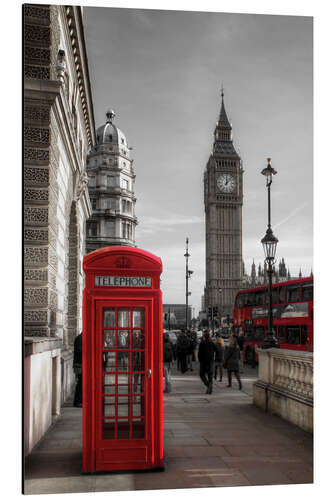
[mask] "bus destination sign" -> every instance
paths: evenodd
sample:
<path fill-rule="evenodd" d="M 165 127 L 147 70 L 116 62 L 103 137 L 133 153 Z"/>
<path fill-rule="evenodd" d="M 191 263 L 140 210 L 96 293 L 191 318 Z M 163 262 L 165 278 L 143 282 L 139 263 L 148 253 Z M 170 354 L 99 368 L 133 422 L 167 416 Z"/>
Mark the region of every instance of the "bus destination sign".
<path fill-rule="evenodd" d="M 133 276 L 129 277 L 123 276 L 95 276 L 95 286 L 118 287 L 152 287 L 152 277 L 139 277 Z"/>

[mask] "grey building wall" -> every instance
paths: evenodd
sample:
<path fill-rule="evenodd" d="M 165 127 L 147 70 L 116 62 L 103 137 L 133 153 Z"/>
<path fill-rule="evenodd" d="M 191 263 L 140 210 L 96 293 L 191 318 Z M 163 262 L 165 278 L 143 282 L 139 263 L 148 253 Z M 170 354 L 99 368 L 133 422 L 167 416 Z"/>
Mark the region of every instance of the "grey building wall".
<path fill-rule="evenodd" d="M 85 222 L 91 212 L 85 168 L 87 150 L 94 146 L 94 123 L 92 102 L 80 7 L 26 4 L 23 11 L 24 35 L 24 284 L 25 398 L 25 442 L 27 454 L 45 432 L 60 409 L 61 402 L 68 397 L 73 386 L 72 355 L 74 339 L 81 329 L 81 312 L 83 281 L 82 258 L 85 251 Z"/>

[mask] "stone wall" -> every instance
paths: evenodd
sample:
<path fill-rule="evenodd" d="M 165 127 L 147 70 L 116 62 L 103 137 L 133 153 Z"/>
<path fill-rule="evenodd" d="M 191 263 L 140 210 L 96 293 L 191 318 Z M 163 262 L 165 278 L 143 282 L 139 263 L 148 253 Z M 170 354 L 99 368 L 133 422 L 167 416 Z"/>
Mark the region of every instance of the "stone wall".
<path fill-rule="evenodd" d="M 270 349 L 266 350 L 258 349 L 259 371 L 259 379 L 253 386 L 253 400 L 256 405 L 262 408 L 266 411 L 277 414 L 307 431 L 313 432 L 313 354 L 308 352 L 292 350 L 274 349 Z"/>
<path fill-rule="evenodd" d="M 25 349 L 26 353 L 24 367 L 24 436 L 25 454 L 29 453 L 51 425 L 53 419 L 60 414 L 61 396 L 61 343 L 59 340 L 37 337 L 31 338 L 25 337 Z"/>
<path fill-rule="evenodd" d="M 52 420 L 52 401 L 63 402 L 70 395 L 74 382 L 72 366 L 74 338 L 80 333 L 83 279 L 82 270 L 82 260 L 84 253 L 85 223 L 91 212 L 85 172 L 87 151 L 94 145 L 95 129 L 80 7 L 52 5 L 27 5 L 24 8 L 24 216 L 24 329 L 26 349 L 25 369 L 30 383 L 25 388 L 30 407 L 26 414 L 30 420 L 26 425 L 26 449 L 30 451 L 32 446 L 43 434 Z M 50 347 L 52 341 L 58 342 L 60 384 L 47 389 L 42 377 L 52 386 L 50 375 L 54 369 Z M 42 390 L 46 399 L 43 408 L 39 414 L 38 391 Z M 30 352 L 30 338 L 35 345 L 40 338 L 38 354 Z"/>

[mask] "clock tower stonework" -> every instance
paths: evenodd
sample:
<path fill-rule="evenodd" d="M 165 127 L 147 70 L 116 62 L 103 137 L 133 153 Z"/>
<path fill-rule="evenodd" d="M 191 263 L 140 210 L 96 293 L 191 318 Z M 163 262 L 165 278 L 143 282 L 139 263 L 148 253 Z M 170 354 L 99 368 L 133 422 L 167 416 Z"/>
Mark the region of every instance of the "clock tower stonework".
<path fill-rule="evenodd" d="M 242 216 L 243 194 L 243 171 L 241 159 L 234 148 L 232 138 L 232 127 L 228 119 L 224 105 L 224 95 L 222 90 L 222 101 L 219 119 L 215 127 L 213 149 L 208 161 L 204 175 L 204 194 L 206 238 L 206 270 L 205 307 L 217 307 L 219 317 L 232 316 L 234 295 L 242 287 Z"/>

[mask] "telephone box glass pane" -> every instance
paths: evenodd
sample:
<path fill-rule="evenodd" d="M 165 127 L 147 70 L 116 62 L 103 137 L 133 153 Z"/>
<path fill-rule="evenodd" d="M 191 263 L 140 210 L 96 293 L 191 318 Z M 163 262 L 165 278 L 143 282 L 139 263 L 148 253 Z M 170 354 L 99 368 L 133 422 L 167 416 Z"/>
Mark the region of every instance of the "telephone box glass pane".
<path fill-rule="evenodd" d="M 130 327 L 130 309 L 119 309 L 118 312 L 118 327 L 123 328 Z"/>
<path fill-rule="evenodd" d="M 142 349 L 144 349 L 145 345 L 145 341 L 144 332 L 140 330 L 133 330 L 133 337 L 132 342 L 133 348 Z"/>
<path fill-rule="evenodd" d="M 119 330 L 118 333 L 118 349 L 128 349 L 129 347 L 129 331 L 127 330 Z"/>
<path fill-rule="evenodd" d="M 144 400 L 144 396 L 137 396 L 133 402 L 132 409 L 132 413 L 133 417 L 140 416 L 145 416 L 145 409 Z"/>
<path fill-rule="evenodd" d="M 133 351 L 132 354 L 132 370 L 135 372 L 140 371 L 144 371 L 145 369 L 144 355 L 144 351 Z"/>
<path fill-rule="evenodd" d="M 117 386 L 118 390 L 118 394 L 129 394 L 130 392 L 130 376 L 129 374 L 125 375 L 121 374 L 118 374 L 118 381 Z"/>
<path fill-rule="evenodd" d="M 103 348 L 106 349 L 110 349 L 115 348 L 116 344 L 116 336 L 115 331 L 110 330 L 106 330 L 105 332 L 104 330 L 104 335 Z"/>
<path fill-rule="evenodd" d="M 118 372 L 125 372 L 129 371 L 129 352 L 124 352 L 118 351 L 117 354 L 118 367 L 117 368 Z"/>
<path fill-rule="evenodd" d="M 144 419 L 133 419 L 132 424 L 132 430 L 133 438 L 135 439 L 144 438 L 145 436 L 145 423 Z"/>
<path fill-rule="evenodd" d="M 144 375 L 142 374 L 137 373 L 132 375 L 132 393 L 134 394 L 143 393 L 144 391 Z"/>
<path fill-rule="evenodd" d="M 104 377 L 104 385 L 102 389 L 102 392 L 105 394 L 115 394 L 115 375 L 105 374 Z"/>
<path fill-rule="evenodd" d="M 102 353 L 103 359 L 103 371 L 106 372 L 111 371 L 115 371 L 115 352 L 104 352 Z"/>
<path fill-rule="evenodd" d="M 102 439 L 115 439 L 115 422 L 112 420 L 104 420 L 102 424 Z"/>
<path fill-rule="evenodd" d="M 130 437 L 130 425 L 128 420 L 118 420 L 117 426 L 118 425 L 117 435 L 118 439 L 129 439 Z"/>
<path fill-rule="evenodd" d="M 128 396 L 119 396 L 118 399 L 118 404 L 117 409 L 118 417 L 128 417 L 129 415 L 129 400 Z"/>
<path fill-rule="evenodd" d="M 108 396 L 103 398 L 104 417 L 115 417 L 115 396 Z"/>
<path fill-rule="evenodd" d="M 133 312 L 133 328 L 144 328 L 145 319 L 144 314 L 144 309 L 134 309 Z"/>
<path fill-rule="evenodd" d="M 104 309 L 104 319 L 103 321 L 104 327 L 108 327 L 113 328 L 115 327 L 115 309 L 113 308 L 111 309 Z"/>

